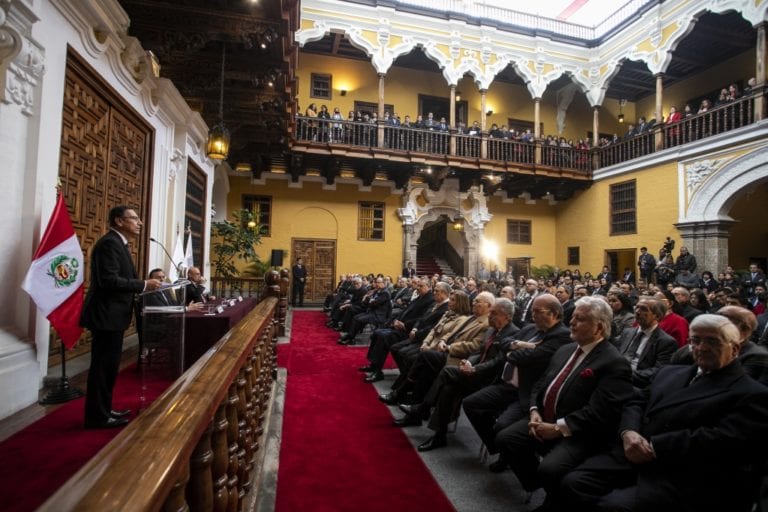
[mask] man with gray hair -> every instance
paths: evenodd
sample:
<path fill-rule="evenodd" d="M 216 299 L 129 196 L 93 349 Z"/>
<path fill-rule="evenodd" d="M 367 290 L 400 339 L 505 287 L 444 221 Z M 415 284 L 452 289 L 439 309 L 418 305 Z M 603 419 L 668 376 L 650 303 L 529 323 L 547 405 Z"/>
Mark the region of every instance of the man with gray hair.
<path fill-rule="evenodd" d="M 765 426 L 768 422 L 768 389 L 747 376 L 737 358 L 740 347 L 739 331 L 729 319 L 719 315 L 703 314 L 692 321 L 690 328 L 690 339 L 695 364 L 688 366 L 669 365 L 661 369 L 649 387 L 627 404 L 612 438 L 620 441 L 600 455 L 596 455 L 566 475 L 561 485 L 564 499 L 574 511 L 643 510 L 750 511 L 757 492 L 756 469 L 765 468 Z"/>
<path fill-rule="evenodd" d="M 528 418 L 523 418 L 498 434 L 496 440 L 502 456 L 511 466 L 522 486 L 529 493 L 543 486 L 547 494 L 542 510 L 566 510 L 559 496 L 560 483 L 569 472 L 589 457 L 602 451 L 609 446 L 614 437 L 623 406 L 633 394 L 630 364 L 608 340 L 611 330 L 612 311 L 606 301 L 596 297 L 585 297 L 578 300 L 571 321 L 571 338 L 574 342 L 563 346 L 556 352 L 542 378 L 534 385 Z"/>

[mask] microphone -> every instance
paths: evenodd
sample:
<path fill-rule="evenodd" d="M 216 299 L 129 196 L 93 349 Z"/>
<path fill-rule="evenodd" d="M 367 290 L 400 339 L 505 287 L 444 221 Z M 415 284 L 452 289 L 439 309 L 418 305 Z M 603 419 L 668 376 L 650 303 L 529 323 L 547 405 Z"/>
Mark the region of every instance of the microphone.
<path fill-rule="evenodd" d="M 149 240 L 159 245 L 167 256 L 176 270 L 179 276 L 181 276 L 181 271 L 179 267 L 174 261 L 172 257 L 163 244 L 154 238 L 150 236 Z"/>

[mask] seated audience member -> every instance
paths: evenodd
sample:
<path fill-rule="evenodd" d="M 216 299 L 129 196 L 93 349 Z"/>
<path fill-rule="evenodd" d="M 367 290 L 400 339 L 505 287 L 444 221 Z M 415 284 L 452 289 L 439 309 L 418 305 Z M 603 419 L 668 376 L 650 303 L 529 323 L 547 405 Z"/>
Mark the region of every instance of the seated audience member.
<path fill-rule="evenodd" d="M 407 376 L 413 364 L 422 350 L 426 350 L 430 347 L 437 345 L 441 337 L 448 336 L 470 317 L 472 310 L 467 294 L 460 290 L 452 290 L 449 296 L 447 310 L 423 339 L 421 343 L 417 344 L 409 339 L 392 345 L 390 352 L 401 373 L 393 384 L 390 392 L 379 396 L 380 400 L 390 405 L 396 405 L 405 399 L 411 387 L 407 385 Z M 435 285 L 436 289 L 440 284 L 439 283 Z"/>
<path fill-rule="evenodd" d="M 738 359 L 745 372 L 751 377 L 761 383 L 768 385 L 768 350 L 754 343 L 750 338 L 757 327 L 757 321 L 752 313 L 744 307 L 738 306 L 724 306 L 716 313 L 729 319 L 738 328 L 740 348 Z M 692 364 L 694 361 L 692 344 L 690 343 L 676 351 L 671 360 L 672 364 Z"/>
<path fill-rule="evenodd" d="M 707 297 L 705 291 L 699 288 L 696 288 L 690 291 L 690 305 L 698 311 L 702 313 L 706 313 L 710 310 L 711 306 Z"/>
<path fill-rule="evenodd" d="M 328 326 L 341 330 L 344 322 L 348 315 L 356 314 L 362 310 L 362 300 L 369 291 L 361 276 L 353 276 L 351 280 L 352 286 L 348 288 L 345 294 L 338 303 L 336 303 L 331 311 L 330 320 Z"/>
<path fill-rule="evenodd" d="M 342 332 L 338 341 L 339 344 L 348 345 L 354 343 L 355 338 L 360 331 L 369 323 L 376 325 L 382 325 L 388 321 L 392 306 L 391 301 L 391 297 L 386 288 L 386 281 L 382 276 L 375 279 L 373 293 L 363 299 L 362 304 L 363 310 L 353 316 L 349 325 L 348 332 Z"/>
<path fill-rule="evenodd" d="M 619 351 L 630 363 L 632 370 L 632 382 L 635 387 L 642 388 L 648 386 L 661 367 L 669 364 L 673 355 L 678 348 L 676 340 L 659 328 L 658 322 L 665 316 L 666 307 L 660 300 L 648 297 L 640 300 L 635 308 L 635 315 L 639 328 L 630 327 L 624 330 L 615 343 Z"/>
<path fill-rule="evenodd" d="M 703 312 L 693 307 L 690 303 L 690 292 L 687 288 L 679 286 L 672 289 L 672 293 L 676 302 L 675 311 L 681 316 L 690 324 L 694 318 Z"/>
<path fill-rule="evenodd" d="M 543 295 L 534 300 L 534 323 L 527 325 L 516 334 L 506 353 L 498 356 L 494 361 L 475 366 L 470 362 L 461 365 L 459 369 L 467 386 L 472 393 L 463 400 L 463 407 L 468 419 L 491 454 L 499 453 L 495 438 L 499 431 L 527 416 L 531 395 L 531 389 L 546 369 L 553 354 L 562 346 L 570 342 L 570 331 L 562 322 L 562 309 L 558 301 L 549 295 Z M 500 458 L 489 467 L 494 472 L 500 472 L 508 468 L 508 461 Z M 488 382 L 489 377 L 492 381 L 487 386 L 478 381 Z"/>
<path fill-rule="evenodd" d="M 631 371 L 629 363 L 608 340 L 610 334 L 612 314 L 610 307 L 602 298 L 585 297 L 577 301 L 571 324 L 571 338 L 576 343 L 570 343 L 557 350 L 543 376 L 532 388 L 529 418 L 524 418 L 499 432 L 496 441 L 504 460 L 508 461 L 525 491 L 531 492 L 543 486 L 547 494 L 542 510 L 560 511 L 567 510 L 566 502 L 559 497 L 560 483 L 572 470 L 591 456 L 606 450 L 614 438 L 623 405 L 632 396 Z"/>
<path fill-rule="evenodd" d="M 678 347 L 686 346 L 688 338 L 688 323 L 684 318 L 673 311 L 673 307 L 676 303 L 674 296 L 669 290 L 664 290 L 655 294 L 654 297 L 662 301 L 666 307 L 666 312 L 664 317 L 659 321 L 659 325 L 662 330 L 671 336 L 677 341 Z"/>
<path fill-rule="evenodd" d="M 569 325 L 572 314 L 575 308 L 575 303 L 571 296 L 571 287 L 567 285 L 561 285 L 556 288 L 555 296 L 560 302 L 563 311 L 562 316 L 562 320 L 565 325 Z"/>
<path fill-rule="evenodd" d="M 678 275 L 674 278 L 674 283 L 685 288 L 690 289 L 698 287 L 700 284 L 700 279 L 696 275 L 691 273 L 688 269 L 682 269 Z"/>
<path fill-rule="evenodd" d="M 492 294 L 485 292 L 480 292 L 472 303 L 472 315 L 466 317 L 449 332 L 443 332 L 441 336 L 432 339 L 429 343 L 425 342 L 409 370 L 405 380 L 404 387 L 412 392 L 412 399 L 414 403 L 421 403 L 436 377 L 442 368 L 447 365 L 458 366 L 459 361 L 466 358 L 481 347 L 485 331 L 488 326 L 488 315 L 495 300 Z"/>
<path fill-rule="evenodd" d="M 390 348 L 393 344 L 416 334 L 415 326 L 419 319 L 428 313 L 435 300 L 427 278 L 418 280 L 418 297 L 410 303 L 397 317 L 392 320 L 388 326 L 374 330 L 371 336 L 367 356 L 369 364 L 359 370 L 369 373 L 363 378 L 367 382 L 375 382 L 383 379 L 382 369 Z M 438 292 L 440 302 L 447 298 Z"/>
<path fill-rule="evenodd" d="M 720 286 L 718 282 L 714 278 L 712 272 L 708 271 L 704 271 L 701 275 L 701 279 L 700 286 L 705 289 L 707 293 L 711 293 L 716 291 Z"/>
<path fill-rule="evenodd" d="M 395 423 L 399 425 L 420 425 L 423 419 L 429 419 L 429 426 L 436 434 L 416 448 L 420 451 L 427 451 L 447 445 L 447 431 L 449 422 L 456 417 L 461 398 L 468 393 L 466 387 L 459 386 L 463 372 L 473 359 L 479 366 L 503 356 L 518 328 L 511 322 L 514 312 L 514 305 L 510 300 L 498 298 L 490 310 L 488 320 L 489 326 L 485 333 L 482 347 L 466 359 L 461 361 L 459 367 L 447 366 L 442 369 L 423 401 L 419 404 L 399 406 L 407 414 Z M 436 408 L 431 412 L 432 407 Z"/>
<path fill-rule="evenodd" d="M 613 435 L 620 434 L 620 443 L 605 453 L 592 457 L 565 476 L 561 486 L 563 501 L 569 503 L 569 510 L 598 511 L 676 511 L 680 510 L 746 512 L 751 510 L 756 493 L 754 465 L 764 463 L 766 455 L 765 426 L 768 422 L 768 389 L 748 377 L 737 360 L 740 345 L 738 330 L 729 320 L 718 315 L 705 314 L 698 317 L 691 324 L 691 340 L 695 365 L 687 366 L 670 365 L 661 369 L 650 386 L 637 395 L 624 409 L 619 427 Z"/>
<path fill-rule="evenodd" d="M 635 315 L 632 303 L 628 295 L 621 292 L 609 292 L 607 296 L 608 303 L 611 307 L 613 315 L 611 326 L 610 340 L 617 340 L 624 330 L 631 327 L 635 322 Z"/>

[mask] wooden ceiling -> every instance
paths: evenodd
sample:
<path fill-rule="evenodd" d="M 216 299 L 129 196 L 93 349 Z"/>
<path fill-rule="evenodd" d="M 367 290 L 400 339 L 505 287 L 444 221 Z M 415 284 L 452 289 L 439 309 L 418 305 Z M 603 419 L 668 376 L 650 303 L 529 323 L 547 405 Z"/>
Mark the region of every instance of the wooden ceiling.
<path fill-rule="evenodd" d="M 129 34 L 139 39 L 143 47 L 156 55 L 161 65 L 160 75 L 171 80 L 192 108 L 199 111 L 209 126 L 219 123 L 220 90 L 222 81 L 222 61 L 225 49 L 223 121 L 231 133 L 230 164 L 255 161 L 262 155 L 285 150 L 292 102 L 294 97 L 297 48 L 293 40 L 299 21 L 298 0 L 119 0 L 131 19 Z"/>

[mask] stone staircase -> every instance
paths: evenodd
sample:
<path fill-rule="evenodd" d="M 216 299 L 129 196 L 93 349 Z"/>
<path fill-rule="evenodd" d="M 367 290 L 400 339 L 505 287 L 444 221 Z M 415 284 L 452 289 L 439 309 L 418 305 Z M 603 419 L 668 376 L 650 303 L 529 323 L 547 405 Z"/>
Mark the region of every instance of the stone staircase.
<path fill-rule="evenodd" d="M 430 276 L 436 273 L 453 277 L 455 274 L 453 270 L 444 259 L 431 256 L 427 256 L 423 257 L 419 257 L 416 262 L 417 275 L 426 275 Z"/>

